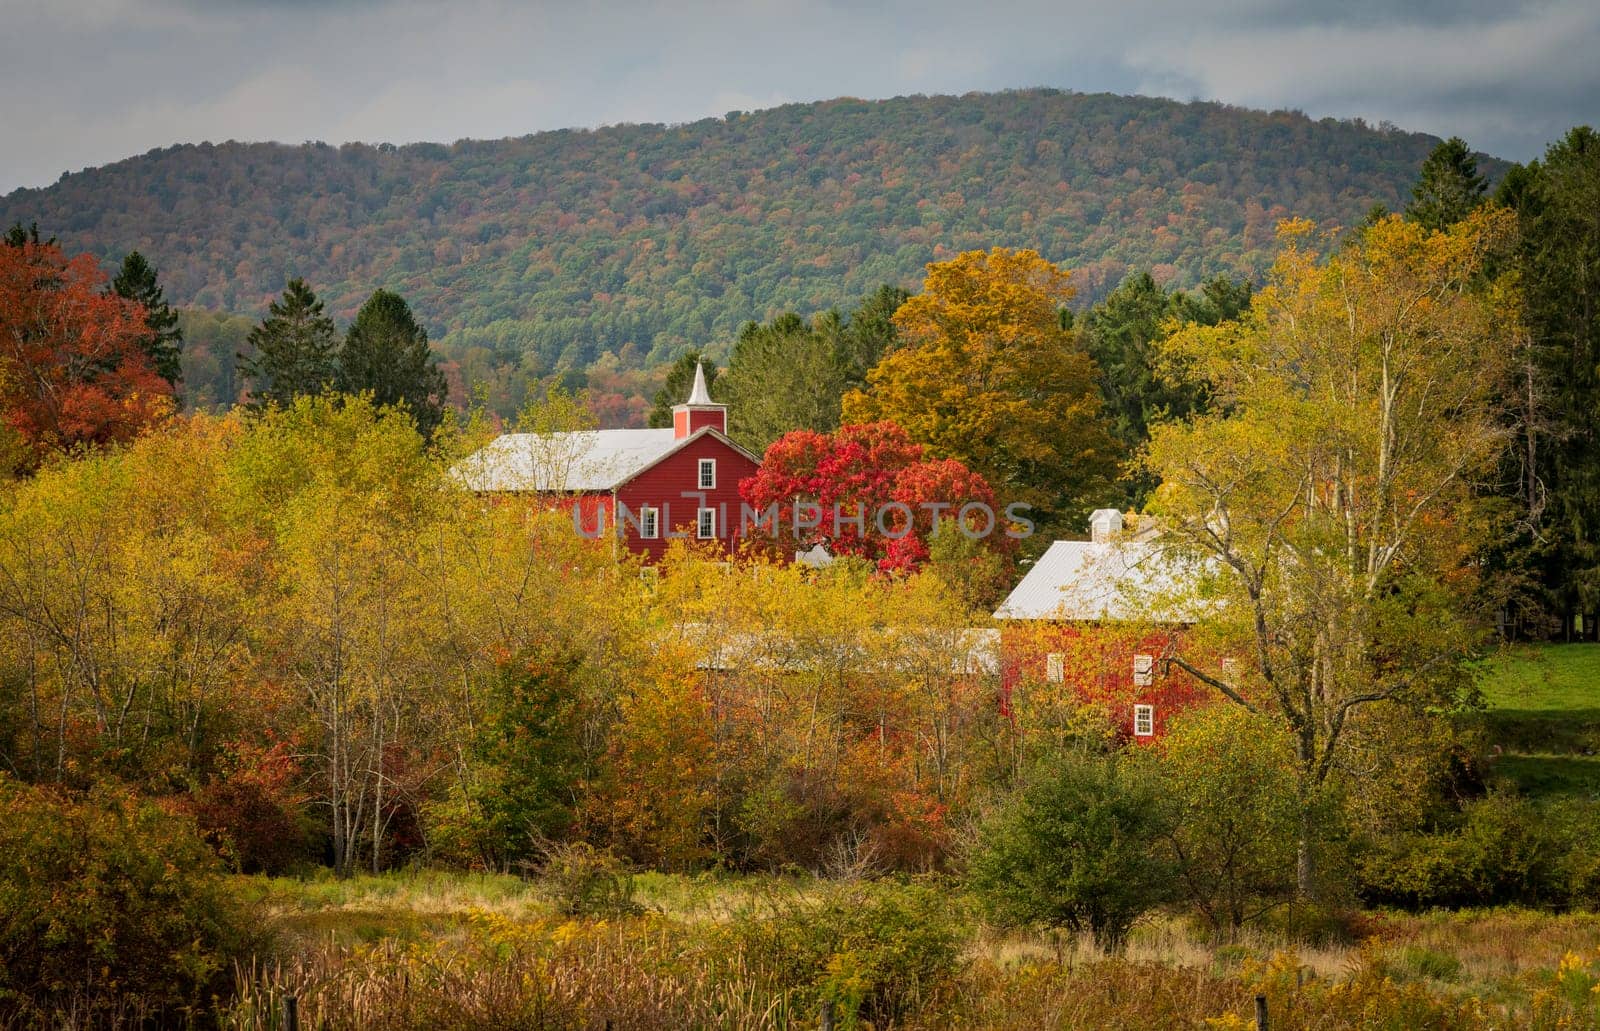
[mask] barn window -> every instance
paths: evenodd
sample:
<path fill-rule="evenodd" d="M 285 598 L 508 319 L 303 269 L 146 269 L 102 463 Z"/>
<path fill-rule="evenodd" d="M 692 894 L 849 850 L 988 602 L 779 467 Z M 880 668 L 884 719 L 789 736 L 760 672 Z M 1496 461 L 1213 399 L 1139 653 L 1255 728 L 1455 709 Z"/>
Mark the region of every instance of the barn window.
<path fill-rule="evenodd" d="M 640 537 L 646 539 L 656 539 L 659 535 L 659 510 L 651 507 L 643 507 L 639 513 Z"/>
<path fill-rule="evenodd" d="M 648 587 L 654 587 L 657 583 L 659 579 L 659 573 L 656 567 L 652 566 L 642 566 L 639 571 L 641 581 Z"/>
<path fill-rule="evenodd" d="M 1139 736 L 1153 736 L 1154 730 L 1154 706 L 1147 704 L 1139 704 L 1134 706 L 1134 735 Z"/>
<path fill-rule="evenodd" d="M 698 487 L 703 490 L 714 489 L 716 485 L 716 459 L 700 459 L 698 463 Z"/>
<path fill-rule="evenodd" d="M 1231 681 L 1236 679 L 1239 675 L 1239 665 L 1237 659 L 1229 657 L 1221 660 L 1221 670 L 1223 677 Z"/>
<path fill-rule="evenodd" d="M 1154 677 L 1154 657 L 1147 654 L 1136 654 L 1133 661 L 1133 677 L 1134 685 L 1140 687 L 1147 687 L 1152 685 Z"/>
<path fill-rule="evenodd" d="M 1064 683 L 1064 653 L 1049 653 L 1046 658 L 1046 674 L 1048 682 L 1057 683 Z"/>
<path fill-rule="evenodd" d="M 714 508 L 699 508 L 697 516 L 697 535 L 699 539 L 714 539 L 716 535 L 716 513 Z"/>

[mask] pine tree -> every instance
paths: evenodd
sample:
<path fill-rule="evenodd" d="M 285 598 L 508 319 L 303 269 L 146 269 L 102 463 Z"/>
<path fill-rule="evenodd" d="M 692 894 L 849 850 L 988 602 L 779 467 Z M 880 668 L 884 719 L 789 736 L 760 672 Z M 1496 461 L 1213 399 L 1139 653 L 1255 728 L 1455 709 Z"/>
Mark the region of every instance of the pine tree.
<path fill-rule="evenodd" d="M 652 428 L 667 428 L 673 425 L 673 407 L 684 402 L 690 394 L 696 365 L 702 364 L 704 353 L 698 349 L 692 349 L 681 354 L 668 371 L 664 384 L 656 393 L 653 406 L 647 417 L 647 425 Z M 714 399 L 721 399 L 721 388 L 717 385 L 718 370 L 714 362 L 704 361 L 704 373 L 708 390 Z"/>
<path fill-rule="evenodd" d="M 363 305 L 349 329 L 338 363 L 338 387 L 347 394 L 370 393 L 379 405 L 406 406 L 423 435 L 429 436 L 442 420 L 447 388 L 445 377 L 430 353 L 427 332 L 419 325 L 405 300 L 396 293 L 379 289 Z"/>
<path fill-rule="evenodd" d="M 0 240 L 6 245 L 14 247 L 21 247 L 30 243 L 37 245 L 53 245 L 57 242 L 54 236 L 47 239 L 41 239 L 37 222 L 33 222 L 25 228 L 19 220 L 12 226 Z"/>
<path fill-rule="evenodd" d="M 269 404 L 288 405 L 298 396 L 315 395 L 325 392 L 334 381 L 336 374 L 337 341 L 333 321 L 323 314 L 323 304 L 304 281 L 298 277 L 289 281 L 281 300 L 271 303 L 267 317 L 248 336 L 251 353 L 238 355 L 240 376 L 253 384 L 249 397 L 253 407 L 259 408 Z"/>
<path fill-rule="evenodd" d="M 1443 230 L 1460 221 L 1484 200 L 1487 179 L 1478 173 L 1476 160 L 1466 143 L 1460 137 L 1452 137 L 1435 147 L 1421 167 L 1419 178 L 1412 191 L 1412 200 L 1405 210 L 1406 218 L 1432 230 Z"/>
<path fill-rule="evenodd" d="M 824 312 L 809 324 L 795 313 L 784 313 L 768 323 L 747 322 L 736 342 L 722 383 L 729 410 L 729 431 L 734 440 L 755 453 L 763 453 L 772 442 L 792 430 L 805 429 L 827 432 L 839 427 L 841 402 L 845 389 L 845 374 L 838 342 L 843 327 L 836 313 Z"/>
<path fill-rule="evenodd" d="M 1508 176 L 1497 197 L 1517 210 L 1521 235 L 1520 270 L 1535 369 L 1531 386 L 1537 409 L 1533 426 L 1526 429 L 1529 514 L 1536 546 L 1533 562 L 1545 592 L 1545 602 L 1563 621 L 1564 634 L 1576 630 L 1575 615 L 1591 620 L 1600 607 L 1600 400 L 1600 132 L 1581 126 L 1550 147 L 1543 159 Z"/>
<path fill-rule="evenodd" d="M 149 330 L 144 342 L 144 350 L 156 372 L 170 384 L 176 385 L 181 377 L 180 354 L 184 335 L 178 325 L 178 315 L 164 299 L 162 287 L 158 284 L 157 271 L 136 249 L 127 255 L 113 281 L 112 290 L 117 296 L 139 303 L 146 311 L 145 323 Z"/>

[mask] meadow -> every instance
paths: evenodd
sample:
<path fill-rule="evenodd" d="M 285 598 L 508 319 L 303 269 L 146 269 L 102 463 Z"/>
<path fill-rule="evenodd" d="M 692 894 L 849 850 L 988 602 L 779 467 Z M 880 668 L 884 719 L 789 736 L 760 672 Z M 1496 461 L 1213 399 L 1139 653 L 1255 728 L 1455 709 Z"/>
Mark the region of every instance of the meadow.
<path fill-rule="evenodd" d="M 564 915 L 561 888 L 512 876 L 418 872 L 344 879 L 239 879 L 239 890 L 257 900 L 279 936 L 285 958 L 256 969 L 225 1024 L 240 1028 L 282 1028 L 287 996 L 294 995 L 302 1026 L 337 1028 L 813 1027 L 828 999 L 882 989 L 873 980 L 933 946 L 886 920 L 878 950 L 860 940 L 829 952 L 813 970 L 790 967 L 747 930 L 752 925 L 798 921 L 822 937 L 833 931 L 827 899 L 841 892 L 894 892 L 893 886 L 845 885 L 798 876 L 640 874 L 633 878 L 634 913 Z M 993 932 L 974 919 L 958 887 L 936 886 L 956 927 L 956 950 L 926 984 L 895 984 L 875 1026 L 946 1027 L 1245 1028 L 1253 1025 L 1255 995 L 1266 995 L 1273 1028 L 1578 1028 L 1600 1026 L 1600 916 L 1506 909 L 1418 914 L 1375 910 L 1292 930 L 1288 918 L 1245 930 L 1234 942 L 1218 943 L 1183 918 L 1159 915 L 1138 925 L 1122 955 L 1108 956 L 1086 938 Z"/>
<path fill-rule="evenodd" d="M 839 1005 L 840 1026 L 950 1027 L 1253 1028 L 1256 996 L 1264 994 L 1274 1029 L 1600 1028 L 1600 914 L 1506 907 L 1418 912 L 1384 909 L 1270 914 L 1227 940 L 1180 913 L 1160 913 L 1138 922 L 1121 954 L 1106 953 L 1090 937 L 987 928 L 958 880 L 863 882 L 794 875 L 623 873 L 596 906 L 569 880 L 417 870 L 353 879 L 235 877 L 236 890 L 260 910 L 278 942 L 278 957 L 247 972 L 245 993 L 227 1015 L 230 1028 L 281 1029 L 291 994 L 303 1026 L 338 1028 L 815 1027 L 828 1004 Z M 1594 745 L 1600 730 L 1600 647 L 1558 645 L 1508 648 L 1485 663 L 1481 679 L 1491 779 L 1534 800 L 1595 797 L 1600 776 Z M 917 911 L 883 903 L 918 890 L 935 908 L 936 935 L 904 922 Z"/>

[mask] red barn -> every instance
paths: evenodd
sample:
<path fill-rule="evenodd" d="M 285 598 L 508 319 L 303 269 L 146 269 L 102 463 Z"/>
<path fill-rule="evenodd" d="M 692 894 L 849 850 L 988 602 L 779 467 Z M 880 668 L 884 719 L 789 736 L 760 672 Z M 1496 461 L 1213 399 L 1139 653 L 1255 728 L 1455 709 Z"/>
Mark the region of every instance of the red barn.
<path fill-rule="evenodd" d="M 674 408 L 674 426 L 666 429 L 621 429 L 542 434 L 505 434 L 464 461 L 457 472 L 472 489 L 483 493 L 545 496 L 573 511 L 575 531 L 589 537 L 612 539 L 653 561 L 659 559 L 672 539 L 686 538 L 732 550 L 746 527 L 738 484 L 758 471 L 760 459 L 727 437 L 727 407 L 710 399 L 702 371 L 698 366 L 690 398 Z"/>
<path fill-rule="evenodd" d="M 1175 611 L 1172 598 L 1184 586 L 1185 568 L 1147 535 L 1125 533 L 1122 513 L 1108 509 L 1092 513 L 1090 541 L 1054 541 L 994 614 L 1002 623 L 1002 690 L 1006 703 L 1028 684 L 1063 684 L 1084 700 L 1104 703 L 1115 716 L 1124 735 L 1139 743 L 1159 738 L 1173 714 L 1213 699 L 1210 689 L 1176 667 L 1165 671 L 1161 658 L 1195 621 L 1191 612 Z"/>

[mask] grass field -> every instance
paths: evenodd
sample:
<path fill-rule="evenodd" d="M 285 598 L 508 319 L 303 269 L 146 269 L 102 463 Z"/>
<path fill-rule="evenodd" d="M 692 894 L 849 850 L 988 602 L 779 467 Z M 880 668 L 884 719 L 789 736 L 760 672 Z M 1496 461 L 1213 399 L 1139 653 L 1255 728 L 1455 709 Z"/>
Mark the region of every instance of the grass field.
<path fill-rule="evenodd" d="M 544 885 L 514 877 L 420 872 L 338 880 L 237 878 L 239 891 L 258 900 L 284 951 L 283 965 L 261 971 L 226 1024 L 233 1028 L 278 1031 L 285 994 L 296 994 L 303 1014 L 334 1029 L 688 1027 L 815 1028 L 810 1003 L 797 1012 L 790 1004 L 805 993 L 772 985 L 759 965 L 718 966 L 709 961 L 721 933 L 759 900 L 806 898 L 828 890 L 828 883 L 802 877 L 643 874 L 635 885 L 645 912 L 628 916 L 569 918 L 558 915 Z M 1503 1028 L 1595 1028 L 1600 1018 L 1600 916 L 1507 909 L 1421 914 L 1368 911 L 1328 936 L 1310 940 L 1272 925 L 1249 928 L 1234 942 L 1219 944 L 1186 919 L 1162 915 L 1136 925 L 1125 956 L 1107 956 L 1090 941 L 985 930 L 950 885 L 950 905 L 963 914 L 961 956 L 944 984 L 891 1024 L 896 1027 L 1099 1028 L 1250 1028 L 1255 994 L 1269 996 L 1275 1031 L 1374 1028 L 1484 1031 Z M 815 976 L 828 977 L 855 960 L 849 952 L 836 955 Z"/>
<path fill-rule="evenodd" d="M 1539 646 L 1521 645 L 1507 648 L 1486 662 L 1480 683 L 1488 706 L 1485 723 L 1489 746 L 1501 750 L 1492 772 L 1531 797 L 1600 797 L 1600 644 L 1560 644 Z"/>

